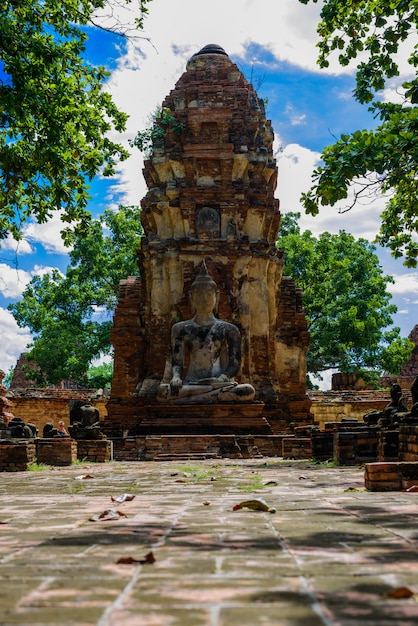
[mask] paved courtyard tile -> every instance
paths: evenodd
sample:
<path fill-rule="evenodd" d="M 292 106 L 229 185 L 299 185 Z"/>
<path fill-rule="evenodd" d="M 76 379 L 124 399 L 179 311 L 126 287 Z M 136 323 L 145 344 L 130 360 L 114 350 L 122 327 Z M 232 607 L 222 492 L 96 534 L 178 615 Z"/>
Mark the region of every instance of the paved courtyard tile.
<path fill-rule="evenodd" d="M 0 473 L 0 625 L 91 626 L 385 626 L 408 626 L 418 623 L 418 494 L 396 492 L 374 493 L 364 490 L 363 469 L 275 459 L 87 464 L 32 472 Z M 241 502 L 263 498 L 276 513 L 234 507 Z M 101 521 L 100 515 L 112 509 L 114 518 Z"/>

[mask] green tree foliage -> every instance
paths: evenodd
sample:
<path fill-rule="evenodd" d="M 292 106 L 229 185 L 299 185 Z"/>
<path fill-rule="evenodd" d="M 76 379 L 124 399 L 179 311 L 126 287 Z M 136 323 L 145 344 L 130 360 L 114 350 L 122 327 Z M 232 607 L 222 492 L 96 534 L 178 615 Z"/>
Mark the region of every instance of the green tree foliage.
<path fill-rule="evenodd" d="M 8 306 L 20 327 L 28 327 L 34 337 L 27 357 L 40 367 L 39 372 L 31 370 L 30 375 L 39 385 L 54 384 L 69 379 L 82 385 L 90 386 L 92 376 L 99 377 L 103 372 L 88 372 L 93 361 L 111 352 L 110 339 L 111 315 L 117 302 L 120 281 L 128 276 L 137 274 L 136 251 L 140 246 L 142 231 L 139 218 L 140 210 L 136 207 L 120 207 L 118 212 L 106 210 L 100 220 L 92 220 L 87 235 L 76 235 L 73 249 L 70 253 L 70 264 L 64 277 L 57 269 L 52 274 L 34 277 L 25 290 L 21 300 Z"/>
<path fill-rule="evenodd" d="M 144 154 L 146 158 L 149 158 L 153 152 L 155 146 L 158 142 L 163 140 L 167 132 L 170 130 L 176 135 L 180 135 L 185 129 L 185 125 L 177 121 L 168 108 L 158 107 L 149 118 L 149 125 L 147 129 L 138 132 L 134 139 L 129 142 L 132 147 L 136 147 Z"/>
<path fill-rule="evenodd" d="M 88 368 L 87 375 L 87 379 L 88 387 L 94 389 L 109 387 L 111 383 L 113 372 L 113 363 L 103 363 L 96 366 L 92 366 Z"/>
<path fill-rule="evenodd" d="M 375 130 L 359 130 L 351 134 L 342 135 L 334 144 L 324 149 L 322 156 L 323 164 L 314 171 L 312 188 L 302 198 L 306 211 L 317 215 L 320 205 L 332 205 L 348 196 L 348 190 L 352 183 L 357 181 L 354 199 L 347 207 L 347 211 L 359 199 L 377 191 L 384 193 L 388 200 L 381 216 L 382 222 L 378 241 L 391 249 L 394 257 L 405 257 L 405 265 L 413 267 L 417 266 L 418 244 L 415 239 L 418 223 L 416 200 L 418 193 L 417 165 L 418 161 L 418 79 L 417 75 L 418 49 L 416 42 L 418 15 L 416 0 L 359 0 L 348 2 L 337 0 L 324 0 L 318 30 L 320 38 L 318 63 L 323 68 L 329 66 L 329 56 L 336 51 L 340 65 L 345 66 L 357 60 L 355 99 L 362 103 L 368 103 L 371 111 L 380 122 Z M 399 104 L 382 101 L 381 91 L 400 74 L 398 58 L 407 59 L 410 66 L 410 80 L 402 84 L 403 102 Z M 312 0 L 300 0 L 304 5 Z"/>
<path fill-rule="evenodd" d="M 103 88 L 108 72 L 87 62 L 83 55 L 87 38 L 85 25 L 91 25 L 96 11 L 105 10 L 110 4 L 105 0 L 17 0 L 12 2 L 5 0 L 0 7 L 0 240 L 10 233 L 18 240 L 21 236 L 22 225 L 32 217 L 40 223 L 46 222 L 55 210 L 62 210 L 62 221 L 68 224 L 75 221 L 81 229 L 86 227 L 89 217 L 87 209 L 89 181 L 100 171 L 104 176 L 113 175 L 117 161 L 126 159 L 129 153 L 119 144 L 113 142 L 108 136 L 109 130 L 124 131 L 127 116 L 118 110 L 109 93 Z M 135 24 L 141 29 L 148 0 L 138 0 L 140 15 Z M 71 227 L 67 225 L 63 230 L 64 241 L 71 242 Z M 128 4 L 132 0 L 122 0 Z"/>
<path fill-rule="evenodd" d="M 307 366 L 308 372 L 315 374 L 330 368 L 336 368 L 348 372 L 359 372 L 363 367 L 398 374 L 401 366 L 409 357 L 414 346 L 410 341 L 399 336 L 400 329 L 392 326 L 392 316 L 396 311 L 396 306 L 390 303 L 391 297 L 387 290 L 387 285 L 394 282 L 390 276 L 384 276 L 373 245 L 363 239 L 355 239 L 352 235 L 342 231 L 336 236 L 326 232 L 315 238 L 310 231 L 301 232 L 297 221 L 301 215 L 297 213 L 289 213 L 283 217 L 278 245 L 285 250 L 285 264 L 284 273 L 294 279 L 297 286 L 303 289 L 303 300 L 311 337 Z"/>
<path fill-rule="evenodd" d="M 2 382 L 6 388 L 9 388 L 13 378 L 15 368 L 12 365 L 9 369 Z"/>

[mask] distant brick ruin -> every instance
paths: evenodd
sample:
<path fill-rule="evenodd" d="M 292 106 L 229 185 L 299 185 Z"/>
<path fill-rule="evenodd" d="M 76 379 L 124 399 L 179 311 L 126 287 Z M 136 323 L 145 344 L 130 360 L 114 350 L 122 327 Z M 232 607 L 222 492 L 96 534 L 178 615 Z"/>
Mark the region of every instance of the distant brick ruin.
<path fill-rule="evenodd" d="M 415 347 L 412 352 L 411 356 L 407 362 L 401 369 L 399 376 L 408 378 L 413 379 L 418 375 L 418 325 L 415 325 L 408 337 L 410 341 L 414 343 Z"/>
<path fill-rule="evenodd" d="M 409 389 L 415 378 L 418 374 L 418 325 L 415 325 L 408 337 L 410 341 L 414 343 L 415 346 L 409 359 L 402 367 L 398 376 L 383 376 L 380 380 L 381 387 L 390 387 L 392 384 L 397 383 L 404 389 Z"/>
<path fill-rule="evenodd" d="M 163 117 L 155 121 L 163 136 L 155 143 L 143 169 L 148 191 L 142 202 L 142 222 L 144 235 L 138 255 L 139 277 L 129 277 L 122 283 L 111 336 L 115 354 L 113 379 L 106 423 L 109 434 L 135 433 L 158 412 L 153 397 L 137 397 L 135 390 L 162 378 L 170 345 L 170 331 L 174 322 L 190 317 L 189 290 L 203 260 L 220 291 L 219 318 L 238 326 L 242 339 L 242 365 L 237 381 L 255 386 L 257 402 L 263 404 L 263 414 L 274 434 L 286 430 L 290 423 L 311 424 L 310 400 L 306 394 L 306 357 L 309 341 L 306 319 L 302 307 L 302 294 L 291 279 L 283 276 L 283 251 L 275 246 L 280 223 L 279 201 L 274 197 L 278 172 L 272 149 L 273 135 L 270 121 L 266 119 L 264 103 L 237 67 L 220 46 L 208 45 L 191 58 L 186 70 L 162 104 Z M 247 410 L 242 406 L 234 413 L 237 421 Z M 255 408 L 247 405 L 250 416 Z"/>
<path fill-rule="evenodd" d="M 9 389 L 13 390 L 32 389 L 37 387 L 37 383 L 33 380 L 30 379 L 30 372 L 34 372 L 39 370 L 37 363 L 28 360 L 26 353 L 22 353 L 19 357 L 15 366 L 11 383 Z M 47 389 L 55 389 L 59 390 L 63 389 L 80 389 L 73 381 L 66 380 L 57 385 L 47 385 Z"/>

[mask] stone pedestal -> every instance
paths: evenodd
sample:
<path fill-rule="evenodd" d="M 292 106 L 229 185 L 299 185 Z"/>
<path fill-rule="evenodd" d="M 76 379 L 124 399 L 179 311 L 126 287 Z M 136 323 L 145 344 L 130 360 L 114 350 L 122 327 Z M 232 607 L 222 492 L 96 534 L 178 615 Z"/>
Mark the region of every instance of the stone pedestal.
<path fill-rule="evenodd" d="M 136 436 L 114 440 L 114 461 L 134 461 L 211 459 L 218 458 L 260 458 L 260 456 L 273 457 L 281 456 L 283 435 L 235 435 L 231 434 L 207 435 L 178 435 L 158 435 Z"/>
<path fill-rule="evenodd" d="M 285 436 L 282 443 L 282 453 L 283 459 L 308 459 L 312 458 L 312 449 L 311 440 L 309 437 L 305 437 Z"/>
<path fill-rule="evenodd" d="M 49 439 L 36 439 L 36 455 L 38 464 L 43 464 L 57 466 L 66 466 L 70 465 L 77 460 L 77 441 L 70 439 L 53 438 Z"/>
<path fill-rule="evenodd" d="M 325 461 L 333 459 L 333 443 L 334 437 L 332 431 L 316 431 L 312 433 L 311 439 L 312 451 L 312 458 L 318 461 Z"/>
<path fill-rule="evenodd" d="M 142 435 L 193 434 L 197 435 L 210 434 L 235 434 L 239 435 L 272 434 L 271 426 L 263 416 L 264 403 L 247 403 L 192 404 L 185 405 L 165 404 L 159 404 L 148 408 L 147 416 L 135 430 L 135 434 Z"/>
<path fill-rule="evenodd" d="M 418 423 L 401 423 L 399 429 L 399 460 L 404 461 L 418 461 Z"/>
<path fill-rule="evenodd" d="M 29 465 L 35 462 L 36 456 L 36 447 L 34 441 L 24 441 L 4 441 L 0 442 L 0 471 L 24 471 L 28 469 Z"/>
<path fill-rule="evenodd" d="M 365 466 L 365 488 L 371 491 L 402 491 L 418 485 L 418 462 L 377 462 L 375 463 L 367 463 Z"/>
<path fill-rule="evenodd" d="M 383 429 L 379 430 L 378 439 L 378 461 L 399 461 L 399 430 L 387 430 Z"/>
<path fill-rule="evenodd" d="M 113 446 L 112 441 L 102 439 L 100 440 L 77 440 L 77 456 L 78 460 L 84 460 L 88 462 L 101 462 L 101 463 L 113 460 Z"/>
<path fill-rule="evenodd" d="M 362 463 L 376 461 L 378 453 L 378 429 L 363 427 L 353 431 L 334 431 L 334 461 L 339 465 L 358 465 Z"/>

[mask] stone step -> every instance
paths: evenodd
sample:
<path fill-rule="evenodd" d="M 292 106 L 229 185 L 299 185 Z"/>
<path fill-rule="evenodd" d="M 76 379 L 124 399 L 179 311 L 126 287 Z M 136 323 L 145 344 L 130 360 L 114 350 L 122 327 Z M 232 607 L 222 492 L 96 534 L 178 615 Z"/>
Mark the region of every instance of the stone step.
<path fill-rule="evenodd" d="M 219 459 L 223 458 L 216 453 L 192 453 L 176 454 L 162 453 L 156 455 L 153 460 L 156 461 L 171 461 L 194 460 Z"/>
<path fill-rule="evenodd" d="M 221 403 L 217 405 L 191 405 L 186 408 L 182 405 L 174 406 L 161 406 L 148 408 L 150 415 L 144 418 L 135 430 L 135 435 L 219 435 L 223 434 L 238 435 L 269 435 L 273 434 L 272 428 L 265 417 L 261 415 L 264 406 L 259 403 L 241 405 Z"/>

